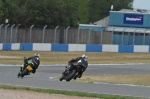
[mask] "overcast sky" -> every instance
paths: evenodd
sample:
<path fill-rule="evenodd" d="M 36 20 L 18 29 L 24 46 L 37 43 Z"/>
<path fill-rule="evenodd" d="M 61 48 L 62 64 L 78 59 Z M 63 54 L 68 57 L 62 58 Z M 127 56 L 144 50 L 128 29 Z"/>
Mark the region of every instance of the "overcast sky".
<path fill-rule="evenodd" d="M 150 10 L 150 0 L 134 0 L 133 4 L 133 8 L 137 8 Z"/>

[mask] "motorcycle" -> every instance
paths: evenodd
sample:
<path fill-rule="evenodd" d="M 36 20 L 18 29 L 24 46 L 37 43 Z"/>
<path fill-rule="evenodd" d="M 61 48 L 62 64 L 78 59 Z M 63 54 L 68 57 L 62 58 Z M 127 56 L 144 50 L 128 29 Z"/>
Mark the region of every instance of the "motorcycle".
<path fill-rule="evenodd" d="M 69 82 L 71 79 L 76 78 L 77 78 L 78 74 L 78 73 L 83 71 L 83 66 L 81 66 L 85 64 L 80 65 L 76 65 L 76 63 L 71 63 L 73 64 L 68 64 L 68 66 L 66 66 L 65 70 L 62 74 L 62 75 L 59 79 L 60 81 L 65 80 Z"/>
<path fill-rule="evenodd" d="M 26 75 L 30 75 L 31 71 L 32 73 L 33 67 L 33 63 L 30 61 L 27 62 L 27 60 L 25 66 L 23 63 L 22 66 L 20 68 L 19 72 L 17 76 L 19 77 L 17 78 L 21 77 L 22 78 Z M 25 61 L 24 60 L 24 62 L 25 62 Z"/>

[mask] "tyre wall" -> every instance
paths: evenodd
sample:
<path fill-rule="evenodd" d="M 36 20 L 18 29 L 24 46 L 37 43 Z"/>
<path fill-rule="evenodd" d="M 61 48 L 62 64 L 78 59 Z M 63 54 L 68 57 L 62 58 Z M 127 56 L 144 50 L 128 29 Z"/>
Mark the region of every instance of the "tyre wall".
<path fill-rule="evenodd" d="M 150 52 L 150 46 L 148 45 L 111 45 L 101 44 L 103 45 L 99 44 L 59 44 L 43 43 L 0 43 L 0 50 L 21 50 L 38 51 L 58 51 L 67 52 L 76 51 L 93 52 Z"/>

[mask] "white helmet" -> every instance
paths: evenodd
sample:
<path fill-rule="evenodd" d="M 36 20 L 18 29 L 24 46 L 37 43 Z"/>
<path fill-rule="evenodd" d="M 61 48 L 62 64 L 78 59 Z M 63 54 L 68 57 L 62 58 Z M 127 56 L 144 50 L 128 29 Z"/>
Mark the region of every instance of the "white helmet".
<path fill-rule="evenodd" d="M 85 54 L 84 53 L 81 57 L 85 58 L 86 59 L 89 57 Z"/>
<path fill-rule="evenodd" d="M 41 57 L 40 56 L 40 54 L 36 53 L 35 52 L 35 56 Z"/>

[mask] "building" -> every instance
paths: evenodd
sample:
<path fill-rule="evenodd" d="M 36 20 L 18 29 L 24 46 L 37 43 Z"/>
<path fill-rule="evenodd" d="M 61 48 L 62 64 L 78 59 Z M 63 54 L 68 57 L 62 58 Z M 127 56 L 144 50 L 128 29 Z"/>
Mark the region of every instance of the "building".
<path fill-rule="evenodd" d="M 105 32 L 109 32 L 112 33 L 112 44 L 125 45 L 150 45 L 150 11 L 146 10 L 138 9 L 131 10 L 125 9 L 123 9 L 119 11 L 110 11 L 109 18 L 107 17 L 99 21 L 94 23 L 94 24 L 102 26 L 106 26 L 106 24 L 108 24 L 107 29 L 106 27 Z"/>

